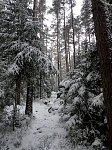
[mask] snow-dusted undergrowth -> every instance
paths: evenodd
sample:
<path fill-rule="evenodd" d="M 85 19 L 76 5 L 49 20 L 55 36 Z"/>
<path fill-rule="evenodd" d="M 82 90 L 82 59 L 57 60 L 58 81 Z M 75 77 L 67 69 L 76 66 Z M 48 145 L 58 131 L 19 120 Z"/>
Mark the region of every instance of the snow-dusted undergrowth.
<path fill-rule="evenodd" d="M 12 131 L 12 129 L 9 125 L 4 127 L 4 129 L 0 131 L 0 149 L 3 150 L 70 150 L 68 149 L 72 150 L 72 148 L 71 144 L 67 142 L 66 136 L 66 132 L 64 128 L 62 123 L 60 123 L 60 116 L 58 112 L 61 106 L 58 99 L 56 99 L 56 93 L 53 93 L 51 98 L 39 101 L 35 101 L 33 107 L 34 105 L 33 115 L 31 119 L 29 117 L 25 116 L 24 116 L 22 121 L 21 122 L 21 127 L 16 129 L 15 131 Z M 6 110 L 8 114 L 8 116 L 11 116 L 12 107 L 7 107 Z M 22 110 L 20 107 L 20 114 L 24 112 L 24 107 L 22 107 Z M 51 112 L 48 112 L 48 110 L 51 106 L 53 108 Z M 46 101 L 50 103 L 46 105 L 44 103 Z"/>
<path fill-rule="evenodd" d="M 15 129 L 15 131 L 12 131 L 11 120 L 11 112 L 13 111 L 13 107 L 12 106 L 8 106 L 6 107 L 4 112 L 7 113 L 5 120 L 6 120 L 5 124 L 3 123 L 0 124 L 0 150 L 92 150 L 91 148 L 79 145 L 75 145 L 75 147 L 74 147 L 69 139 L 68 134 L 66 130 L 67 123 L 69 124 L 69 125 L 73 123 L 74 118 L 69 119 L 69 121 L 65 123 L 65 122 L 62 121 L 62 116 L 64 117 L 61 111 L 62 107 L 63 107 L 62 100 L 58 98 L 57 100 L 56 95 L 56 93 L 53 92 L 51 98 L 43 99 L 40 101 L 36 100 L 33 105 L 34 109 L 33 110 L 33 115 L 30 119 L 29 117 L 24 115 L 24 111 L 25 107 L 23 106 L 19 107 L 19 113 L 21 122 L 21 126 L 20 127 Z M 98 143 L 98 142 L 97 138 L 94 144 L 94 145 Z M 49 108 L 51 108 L 50 111 L 49 110 L 48 112 Z M 9 123 L 7 125 L 6 121 L 7 122 Z"/>
<path fill-rule="evenodd" d="M 76 145 L 81 145 L 86 147 L 86 149 L 95 150 L 106 149 L 107 145 L 107 120 L 105 114 L 105 109 L 103 103 L 103 95 L 100 89 L 100 77 L 98 73 L 95 70 L 90 72 L 85 72 L 80 69 L 76 69 L 68 75 L 60 84 L 59 86 L 60 88 L 58 92 L 58 96 L 60 93 L 60 98 L 62 98 L 64 102 L 64 105 L 61 111 L 62 111 L 63 115 L 61 119 L 68 133 L 68 138 L 72 144 L 76 147 L 78 146 Z M 79 147 L 80 150 L 84 148 Z"/>

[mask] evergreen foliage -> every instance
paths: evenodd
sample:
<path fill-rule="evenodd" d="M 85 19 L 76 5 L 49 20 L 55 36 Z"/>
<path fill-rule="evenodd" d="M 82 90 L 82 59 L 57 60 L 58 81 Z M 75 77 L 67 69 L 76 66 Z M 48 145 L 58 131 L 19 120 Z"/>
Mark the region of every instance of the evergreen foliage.
<path fill-rule="evenodd" d="M 48 30 L 44 25 L 44 17 L 46 10 L 45 0 L 34 1 L 34 9 L 30 8 L 30 0 L 0 0 L 0 118 L 2 113 L 1 113 L 6 105 L 13 105 L 13 130 L 17 120 L 17 112 L 21 101 L 26 102 L 25 114 L 30 116 L 33 111 L 33 100 L 36 98 L 50 98 L 52 90 L 54 89 L 54 84 L 57 84 L 56 88 L 59 84 L 59 90 L 57 94 L 57 102 L 59 99 L 62 107 L 60 114 L 62 115 L 61 121 L 65 123 L 65 128 L 68 134 L 67 137 L 73 144 L 76 149 L 77 144 L 91 149 L 92 150 L 108 149 L 108 130 L 110 129 L 107 124 L 107 120 L 105 108 L 102 88 L 103 86 L 100 73 L 100 62 L 104 65 L 111 68 L 111 38 L 112 18 L 112 9 L 111 0 L 95 1 L 103 4 L 101 8 L 105 7 L 106 10 L 103 10 L 105 15 L 99 17 L 104 17 L 105 23 L 104 21 L 105 28 L 110 29 L 109 33 L 103 32 L 104 37 L 106 37 L 104 42 L 100 35 L 97 40 L 103 41 L 105 55 L 109 44 L 109 48 L 108 58 L 104 59 L 99 57 L 96 47 L 95 28 L 93 24 L 93 16 L 91 6 L 92 5 L 90 0 L 84 0 L 81 11 L 81 15 L 75 18 L 73 11 L 75 4 L 75 0 L 53 0 L 52 8 L 48 11 L 54 15 L 54 21 L 52 25 L 53 30 L 52 35 L 53 39 L 51 44 L 51 48 L 54 52 L 53 56 L 47 56 L 48 52 L 47 45 L 49 45 L 47 40 Z M 107 87 L 109 82 L 105 83 L 107 73 L 105 71 L 103 84 L 104 83 Z M 51 106 L 48 110 L 49 113 L 60 108 L 53 109 Z M 101 24 L 100 20 L 96 20 L 96 24 L 100 26 Z M 57 72 L 52 63 L 52 59 L 58 70 Z M 107 20 L 105 20 L 106 14 L 109 14 Z M 108 97 L 108 91 L 107 93 L 108 103 L 111 98 Z M 108 70 L 111 80 L 111 73 L 109 69 Z M 99 50 L 103 46 L 99 44 Z M 70 8 L 71 12 L 66 9 Z M 62 80 L 65 76 L 67 77 L 63 80 Z M 111 115 L 111 110 L 109 107 L 109 109 Z M 49 104 L 46 101 L 45 104 Z M 110 63 L 108 64 L 106 60 Z M 106 70 L 106 68 L 101 68 Z M 46 29 L 46 33 L 44 33 Z"/>
<path fill-rule="evenodd" d="M 52 74 L 55 70 L 51 62 L 45 55 L 42 51 L 44 51 L 41 43 L 39 35 L 42 31 L 40 27 L 41 25 L 39 22 L 38 18 L 34 21 L 32 13 L 34 12 L 29 8 L 28 1 L 17 1 L 13 0 L 11 1 L 4 1 L 4 5 L 0 5 L 3 7 L 0 10 L 0 18 L 1 22 L 0 27 L 0 56 L 1 60 L 0 65 L 2 65 L 1 70 L 0 76 L 1 76 L 1 88 L 2 93 L 1 95 L 5 102 L 6 103 L 11 101 L 12 98 L 14 102 L 15 96 L 15 83 L 18 77 L 22 85 L 22 82 L 26 84 L 30 79 L 32 83 L 33 82 L 38 82 L 40 71 L 43 76 L 44 76 L 48 74 Z M 23 89 L 22 87 L 21 90 Z M 22 90 L 21 93 L 22 95 Z"/>
<path fill-rule="evenodd" d="M 63 88 L 63 92 L 61 92 L 61 98 L 64 99 L 64 106 L 62 110 L 63 114 L 62 120 L 66 122 L 66 128 L 68 132 L 68 136 L 75 146 L 76 145 L 80 145 L 90 146 L 94 148 L 94 143 L 97 139 L 101 143 L 97 145 L 97 149 L 101 149 L 102 147 L 107 146 L 107 124 L 105 110 L 103 103 L 103 97 L 101 89 L 101 79 L 99 69 L 99 58 L 95 47 L 93 43 L 86 55 L 86 58 L 82 60 L 81 65 L 78 65 L 76 69 L 68 75 L 68 76 L 65 80 L 60 83 L 60 88 L 64 87 Z"/>

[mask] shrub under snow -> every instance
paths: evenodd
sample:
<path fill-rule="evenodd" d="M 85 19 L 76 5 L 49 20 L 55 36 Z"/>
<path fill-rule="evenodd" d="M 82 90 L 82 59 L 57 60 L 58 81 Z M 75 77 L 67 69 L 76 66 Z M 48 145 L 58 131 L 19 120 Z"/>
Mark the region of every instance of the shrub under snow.
<path fill-rule="evenodd" d="M 108 146 L 107 139 L 107 132 L 108 132 L 107 128 L 107 124 L 104 105 L 103 104 L 103 95 L 101 91 L 100 77 L 98 69 L 99 64 L 94 67 L 92 62 L 87 64 L 81 67 L 78 67 L 81 69 L 76 69 L 67 76 L 67 78 L 60 83 L 60 87 L 63 87 L 63 93 L 61 90 L 61 94 L 60 96 L 64 101 L 63 109 L 62 110 L 63 114 L 62 119 L 65 123 L 65 128 L 66 128 L 68 132 L 68 136 L 70 140 L 74 145 L 78 145 L 89 146 L 93 149 L 103 149 L 103 147 Z M 91 66 L 93 67 L 91 70 Z"/>

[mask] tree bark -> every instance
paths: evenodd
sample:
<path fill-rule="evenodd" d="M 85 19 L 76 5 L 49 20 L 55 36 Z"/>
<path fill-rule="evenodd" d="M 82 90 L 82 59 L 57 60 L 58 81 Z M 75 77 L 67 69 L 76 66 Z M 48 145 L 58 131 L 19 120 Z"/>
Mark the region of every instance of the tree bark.
<path fill-rule="evenodd" d="M 80 34 L 78 32 L 78 52 L 79 60 L 81 63 L 81 58 L 80 45 Z"/>
<path fill-rule="evenodd" d="M 65 56 L 66 68 L 66 72 L 69 72 L 69 67 L 68 60 L 68 56 L 67 43 L 67 39 L 66 26 L 66 22 L 65 9 L 65 3 L 64 5 L 64 37 L 65 51 Z"/>
<path fill-rule="evenodd" d="M 71 65 L 71 61 L 70 48 L 70 26 L 68 26 L 67 33 L 67 45 L 68 51 L 67 49 L 68 53 L 69 65 L 69 70 L 71 71 L 72 66 Z"/>
<path fill-rule="evenodd" d="M 26 104 L 25 114 L 30 115 L 31 115 L 33 111 L 32 112 L 33 108 L 33 84 L 30 78 L 27 82 L 27 91 Z"/>
<path fill-rule="evenodd" d="M 62 65 L 61 56 L 60 43 L 59 41 L 59 68 L 60 76 L 59 74 L 60 82 L 62 81 Z"/>
<path fill-rule="evenodd" d="M 58 63 L 57 61 L 58 65 L 58 70 L 60 70 L 60 63 L 59 50 L 59 13 L 58 11 L 56 15 L 57 19 L 57 59 Z M 58 80 L 58 87 L 60 82 L 60 77 L 59 73 L 57 74 Z"/>
<path fill-rule="evenodd" d="M 21 79 L 20 75 L 17 75 L 16 80 L 16 96 L 15 105 L 20 105 L 20 91 Z"/>
<path fill-rule="evenodd" d="M 42 75 L 40 71 L 40 99 L 42 99 Z"/>
<path fill-rule="evenodd" d="M 71 23 L 73 35 L 72 40 L 73 38 L 73 56 L 74 66 L 74 70 L 76 66 L 75 65 L 75 54 L 76 56 L 75 52 L 76 54 L 75 50 L 76 52 L 75 48 L 76 50 L 75 45 L 75 32 L 74 25 L 74 21 L 73 8 L 73 2 L 74 1 L 70 0 L 71 6 Z"/>
<path fill-rule="evenodd" d="M 110 35 L 109 37 L 109 34 L 111 30 L 110 25 L 109 27 L 109 22 L 106 21 L 108 21 L 107 16 L 108 11 L 104 9 L 106 9 L 104 4 L 99 0 L 91 0 L 92 2 L 93 19 L 94 21 L 95 31 L 97 44 L 97 48 L 100 56 L 101 72 L 102 78 L 103 91 L 104 99 L 104 103 L 106 108 L 107 114 L 107 118 L 109 130 L 109 149 L 112 150 L 112 67 L 111 60 L 112 62 L 111 47 L 111 42 L 112 40 Z"/>
<path fill-rule="evenodd" d="M 38 0 L 34 0 L 33 5 L 33 19 L 34 21 L 37 17 L 37 8 Z"/>

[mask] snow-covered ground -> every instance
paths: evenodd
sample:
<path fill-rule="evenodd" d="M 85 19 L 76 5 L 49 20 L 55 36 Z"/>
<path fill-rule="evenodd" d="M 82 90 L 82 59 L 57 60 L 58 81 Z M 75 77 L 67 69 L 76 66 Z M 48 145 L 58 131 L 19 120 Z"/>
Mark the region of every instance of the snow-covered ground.
<path fill-rule="evenodd" d="M 59 121 L 61 116 L 59 115 L 58 111 L 58 107 L 60 107 L 62 106 L 59 106 L 59 102 L 56 98 L 56 93 L 53 93 L 50 99 L 43 100 L 39 102 L 37 102 L 35 101 L 33 105 L 33 117 L 30 119 L 27 118 L 27 122 L 26 122 L 25 126 L 22 127 L 17 129 L 14 131 L 12 131 L 4 133 L 0 132 L 3 134 L 0 137 L 0 150 L 72 150 L 71 145 L 68 141 L 67 143 L 66 134 L 66 132 L 64 128 L 62 123 Z M 52 106 L 55 110 L 49 113 L 48 110 Z M 45 101 L 49 101 L 49 104 L 45 105 L 43 102 Z"/>

